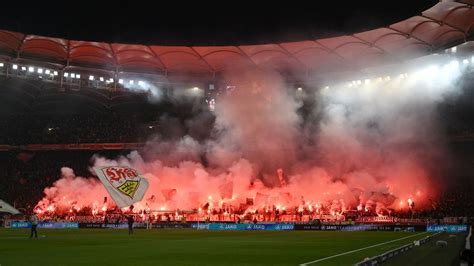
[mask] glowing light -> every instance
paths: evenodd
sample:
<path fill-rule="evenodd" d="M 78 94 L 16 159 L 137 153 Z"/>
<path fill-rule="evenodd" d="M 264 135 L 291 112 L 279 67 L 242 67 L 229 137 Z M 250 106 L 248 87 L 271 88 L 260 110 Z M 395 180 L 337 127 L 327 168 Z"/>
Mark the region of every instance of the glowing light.
<path fill-rule="evenodd" d="M 11 67 L 15 70 L 18 69 L 18 65 L 15 64 Z"/>
<path fill-rule="evenodd" d="M 102 77 L 101 76 L 99 80 L 102 82 L 104 81 L 104 78 Z"/>
<path fill-rule="evenodd" d="M 53 76 L 55 76 L 59 75 L 58 74 L 57 70 L 56 72 L 55 70 L 53 74 L 55 75 Z"/>
<path fill-rule="evenodd" d="M 143 86 L 144 84 L 144 82 L 142 81 L 138 81 L 138 85 Z"/>
<path fill-rule="evenodd" d="M 456 53 L 457 51 L 457 47 L 452 47 L 451 50 L 452 53 Z"/>
<path fill-rule="evenodd" d="M 160 210 L 163 211 L 166 209 L 163 205 L 161 208 L 160 206 Z"/>
<path fill-rule="evenodd" d="M 90 75 L 89 78 L 90 81 L 93 81 L 94 80 L 94 76 L 92 75 Z"/>
<path fill-rule="evenodd" d="M 255 197 L 257 191 L 258 192 L 268 194 L 264 204 L 259 205 L 257 202 L 251 208 L 255 207 L 258 212 L 265 211 L 265 208 L 269 208 L 274 206 L 278 203 L 279 204 L 275 207 L 280 210 L 284 210 L 287 208 L 281 205 L 281 197 L 276 196 L 283 191 L 290 193 L 290 191 L 292 200 L 288 202 L 284 201 L 284 204 L 288 205 L 290 215 L 294 214 L 296 206 L 296 211 L 304 211 L 316 209 L 324 214 L 328 214 L 331 209 L 333 214 L 342 213 L 348 209 L 352 210 L 356 208 L 363 213 L 364 210 L 380 213 L 377 209 L 387 208 L 386 209 L 395 207 L 397 209 L 396 202 L 391 199 L 397 197 L 400 201 L 400 196 L 414 196 L 417 205 L 424 206 L 424 202 L 425 194 L 431 191 L 424 183 L 422 180 L 418 181 L 417 179 L 422 179 L 422 177 L 417 177 L 418 169 L 408 171 L 392 174 L 394 175 L 400 176 L 400 183 L 397 179 L 377 180 L 376 184 L 371 181 L 370 179 L 366 181 L 365 180 L 357 181 L 356 185 L 362 189 L 366 193 L 370 193 L 373 188 L 377 189 L 390 180 L 395 182 L 390 185 L 394 187 L 387 191 L 392 191 L 395 195 L 390 196 L 390 201 L 378 201 L 379 195 L 374 200 L 364 199 L 361 203 L 357 203 L 353 200 L 344 202 L 342 199 L 348 199 L 348 195 L 352 189 L 351 184 L 345 184 L 344 180 L 338 183 L 322 184 L 321 188 L 316 189 L 312 192 L 310 188 L 301 187 L 305 184 L 311 184 L 309 181 L 314 182 L 315 184 L 324 178 L 319 172 L 312 173 L 296 173 L 301 174 L 301 178 L 308 179 L 307 183 L 303 182 L 301 183 L 292 181 L 289 177 L 288 182 L 291 184 L 280 189 L 279 186 L 271 189 L 267 187 L 262 188 L 260 183 L 248 183 L 251 181 L 244 177 L 252 176 L 256 173 L 251 170 L 251 167 L 247 167 L 247 161 L 242 162 L 238 162 L 238 167 L 232 170 L 231 174 L 233 174 L 232 178 L 234 179 L 233 190 L 239 192 L 239 197 L 233 196 L 231 197 L 236 201 L 231 201 L 227 198 L 223 201 L 222 201 L 218 190 L 222 190 L 215 180 L 217 176 L 222 174 L 225 179 L 227 176 L 224 171 L 215 171 L 199 164 L 194 164 L 184 165 L 183 171 L 178 172 L 179 169 L 170 168 L 170 176 L 183 176 L 182 181 L 177 182 L 174 178 L 167 178 L 163 179 L 164 183 L 159 186 L 154 188 L 153 195 L 160 195 L 163 193 L 159 190 L 164 187 L 169 188 L 175 188 L 179 191 L 183 191 L 179 201 L 174 201 L 170 206 L 166 201 L 166 199 L 160 196 L 148 201 L 153 210 L 160 210 L 171 214 L 173 210 L 179 209 L 196 210 L 196 208 L 205 204 L 209 206 L 216 203 L 228 205 L 230 209 L 235 209 L 248 198 Z M 351 83 L 345 82 L 337 84 L 336 88 L 331 91 L 323 92 L 323 96 L 328 98 L 329 102 L 336 102 L 340 99 L 342 103 L 349 100 L 348 104 L 351 106 L 353 100 L 345 96 L 340 98 L 340 94 L 344 94 L 347 92 L 354 95 L 367 94 L 372 97 L 372 92 L 375 93 L 373 96 L 383 96 L 382 91 L 380 91 L 369 89 L 376 83 L 374 77 L 376 76 L 371 76 L 372 79 L 365 79 L 355 80 Z M 93 195 L 98 193 L 92 193 L 78 199 L 80 203 L 90 211 L 91 200 L 101 200 L 99 195 Z M 43 208 L 51 202 L 55 202 L 57 209 L 66 211 L 72 206 L 69 204 L 64 208 L 60 205 L 61 200 L 57 200 L 56 195 L 54 201 L 46 197 L 39 207 Z M 196 192 L 188 186 L 191 186 L 195 184 L 193 182 L 196 176 L 199 176 L 199 187 L 200 191 Z M 347 89 L 345 85 L 353 86 L 359 84 L 372 84 L 363 89 Z M 79 189 L 69 189 L 69 186 L 64 186 L 67 187 L 60 195 L 64 193 L 70 193 L 71 199 L 75 197 L 74 193 Z M 136 204 L 134 211 L 139 213 L 144 207 L 145 201 L 139 204 Z M 416 187 L 416 189 L 404 187 L 407 184 L 411 184 L 409 180 L 417 180 Z M 247 107 L 242 105 L 248 98 L 240 100 L 243 102 L 228 103 L 238 106 Z M 249 141 L 253 143 L 257 140 L 258 135 L 253 139 L 254 136 L 250 134 L 245 134 L 250 138 Z M 193 90 L 192 86 L 183 87 L 189 94 L 193 94 Z M 403 203 L 400 205 L 402 209 L 406 209 L 407 200 L 403 197 Z M 303 194 L 306 202 L 300 205 L 298 200 Z M 417 188 L 423 191 L 423 198 L 418 198 Z M 315 195 L 320 200 L 320 204 L 315 204 L 314 198 L 310 198 Z M 214 94 L 206 94 L 206 97 L 210 103 Z M 397 73 L 393 78 L 397 81 L 398 75 L 404 77 L 406 74 Z M 154 124 L 150 124 L 146 127 L 150 129 L 154 128 Z M 391 93 L 386 95 L 391 97 L 399 95 Z M 216 198 L 214 201 L 210 193 L 216 194 Z M 206 204 L 206 194 L 208 195 L 209 202 Z M 294 86 L 292 91 L 299 88 L 298 86 Z M 261 124 L 268 119 L 262 118 Z M 84 80 L 87 81 L 86 79 L 89 74 L 85 74 Z M 56 128 L 52 131 L 59 131 L 62 129 Z M 194 191 L 188 196 L 187 197 L 188 191 Z M 391 206 L 383 206 L 388 204 L 384 202 L 389 202 Z M 125 82 L 129 83 L 130 79 L 125 79 Z M 101 209 L 100 205 L 98 205 L 99 214 Z M 118 83 L 124 83 L 121 78 Z M 303 209 L 301 205 L 309 206 Z M 247 213 L 250 213 L 250 210 L 243 210 Z M 337 123 L 343 126 L 346 123 Z M 166 204 L 166 209 L 163 207 L 159 207 Z M 403 87 L 405 82 L 400 82 Z M 385 75 L 381 79 L 387 79 Z M 246 120 L 243 116 L 240 120 Z M 246 143 L 242 143 L 241 145 L 249 145 Z M 98 80 L 103 77 L 97 76 Z M 419 78 L 414 75 L 413 79 Z M 342 93 L 337 92 L 340 88 Z M 137 80 L 139 86 L 141 81 Z M 408 191 L 409 194 L 402 195 Z M 257 132 L 255 129 L 250 132 Z M 209 210 L 214 211 L 210 206 Z M 106 76 L 104 76 L 104 80 L 107 80 Z M 125 87 L 133 87 L 131 86 L 125 85 Z M 203 207 L 207 212 L 207 207 Z M 173 173 L 176 169 L 177 174 Z M 325 89 L 330 88 L 327 85 Z M 343 128 L 336 130 L 345 130 Z M 413 89 L 417 89 L 415 85 Z M 354 103 L 358 103 L 359 99 Z M 249 162 L 250 166 L 253 162 Z M 274 176 L 272 177 L 276 178 L 279 176 Z M 427 194 L 425 198 L 429 198 Z M 311 200 L 311 204 L 307 202 Z M 203 209 L 199 208 L 199 212 Z M 330 99 L 334 97 L 336 99 Z M 94 189 L 93 191 L 99 191 Z"/>
<path fill-rule="evenodd" d="M 124 80 L 123 82 L 123 79 L 119 79 L 118 83 L 119 81 L 119 84 L 123 84 Z"/>
<path fill-rule="evenodd" d="M 298 91 L 302 91 L 302 88 L 300 87 L 297 88 Z"/>
<path fill-rule="evenodd" d="M 51 72 L 48 68 L 45 72 L 45 74 L 49 75 Z"/>
<path fill-rule="evenodd" d="M 0 67 L 4 67 L 4 63 L 0 63 Z"/>
<path fill-rule="evenodd" d="M 28 71 L 30 72 L 34 72 L 34 67 L 30 67 L 32 66 L 28 67 Z"/>
<path fill-rule="evenodd" d="M 193 87 L 194 92 L 195 91 L 198 91 L 199 89 L 199 87 Z"/>
<path fill-rule="evenodd" d="M 28 69 L 26 67 L 22 66 L 21 69 L 22 71 L 26 71 Z"/>
<path fill-rule="evenodd" d="M 71 78 L 76 78 L 76 74 L 75 73 L 71 73 Z"/>
<path fill-rule="evenodd" d="M 81 75 L 80 74 L 76 74 L 76 79 L 80 79 Z"/>
<path fill-rule="evenodd" d="M 64 74 L 64 77 L 68 77 L 69 75 L 68 71 L 67 73 L 66 71 Z"/>
<path fill-rule="evenodd" d="M 43 73 L 43 69 L 42 68 L 38 68 L 37 72 L 38 74 L 42 74 Z"/>
<path fill-rule="evenodd" d="M 129 84 L 133 85 L 134 84 L 134 80 L 130 80 L 129 83 Z"/>
<path fill-rule="evenodd" d="M 463 62 L 465 64 L 469 64 L 469 60 L 468 59 L 464 59 Z"/>

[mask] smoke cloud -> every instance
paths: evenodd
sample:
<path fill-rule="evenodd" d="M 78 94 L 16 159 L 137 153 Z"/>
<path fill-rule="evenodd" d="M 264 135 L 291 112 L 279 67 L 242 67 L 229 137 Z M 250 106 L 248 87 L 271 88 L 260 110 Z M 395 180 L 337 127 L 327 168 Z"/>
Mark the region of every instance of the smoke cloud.
<path fill-rule="evenodd" d="M 272 205 L 294 207 L 306 203 L 315 208 L 325 208 L 338 213 L 348 209 L 370 209 L 382 213 L 389 209 L 407 209 L 407 200 L 413 200 L 420 208 L 436 197 L 440 162 L 444 159 L 443 140 L 436 111 L 437 105 L 447 97 L 459 94 L 457 82 L 462 72 L 462 66 L 455 62 L 438 67 L 432 66 L 395 77 L 384 77 L 341 84 L 318 90 L 293 90 L 278 74 L 255 70 L 227 74 L 226 80 L 237 87 L 232 92 L 221 95 L 217 100 L 214 121 L 204 115 L 197 115 L 186 124 L 197 138 L 187 134 L 178 139 L 164 139 L 159 137 L 150 141 L 144 151 L 131 153 L 115 160 L 93 157 L 94 166 L 123 165 L 135 168 L 149 180 L 150 185 L 144 199 L 136 208 L 165 209 L 195 209 L 207 203 L 215 207 L 226 203 L 238 206 L 251 197 L 256 203 L 252 208 Z M 62 168 L 63 178 L 45 190 L 46 197 L 38 204 L 39 208 L 69 206 L 71 201 L 82 206 L 98 204 L 107 192 L 95 178 L 75 177 L 71 169 Z M 201 121 L 211 121 L 209 136 L 203 139 L 199 133 L 203 130 Z M 144 160 L 143 153 L 151 157 Z"/>

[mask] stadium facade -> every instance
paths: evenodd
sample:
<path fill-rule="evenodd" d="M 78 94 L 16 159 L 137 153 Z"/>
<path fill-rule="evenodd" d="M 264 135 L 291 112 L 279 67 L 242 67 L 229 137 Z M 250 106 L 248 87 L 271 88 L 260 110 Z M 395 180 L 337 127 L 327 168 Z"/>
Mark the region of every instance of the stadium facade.
<path fill-rule="evenodd" d="M 473 1 L 443 1 L 418 15 L 385 27 L 345 36 L 323 39 L 273 44 L 229 46 L 172 46 L 101 43 L 52 38 L 0 30 L 0 64 L 1 84 L 7 89 L 0 92 L 6 96 L 0 99 L 0 111 L 12 112 L 30 108 L 31 113 L 57 112 L 59 106 L 68 108 L 73 102 L 93 111 L 107 109 L 116 112 L 133 102 L 137 110 L 146 111 L 142 105 L 146 98 L 123 92 L 146 91 L 149 85 L 173 89 L 178 87 L 204 89 L 206 95 L 225 72 L 238 71 L 242 69 L 261 69 L 275 71 L 297 84 L 303 80 L 313 80 L 321 85 L 339 75 L 362 71 L 369 68 L 403 63 L 410 59 L 443 52 L 459 55 L 469 55 L 468 64 L 474 62 L 471 58 L 473 45 L 470 41 L 472 37 L 474 20 Z M 363 81 L 357 80 L 352 83 L 359 86 Z M 69 93 L 61 94 L 55 93 L 58 89 Z M 118 150 L 124 146 L 118 143 Z M 9 145 L 4 150 L 12 149 Z"/>
<path fill-rule="evenodd" d="M 212 83 L 224 71 L 253 67 L 275 70 L 288 75 L 297 80 L 301 77 L 317 77 L 332 72 L 352 71 L 379 65 L 398 63 L 408 59 L 438 52 L 450 47 L 469 41 L 473 32 L 474 13 L 472 0 L 442 1 L 418 15 L 388 26 L 359 33 L 331 38 L 259 45 L 213 46 L 177 46 L 143 45 L 95 42 L 54 38 L 0 30 L 0 61 L 3 65 L 1 73 L 8 76 L 23 76 L 22 72 L 40 74 L 43 79 L 57 82 L 63 85 L 89 85 L 118 88 L 134 79 L 133 84 L 138 84 L 137 76 L 148 80 L 148 82 L 199 82 Z"/>

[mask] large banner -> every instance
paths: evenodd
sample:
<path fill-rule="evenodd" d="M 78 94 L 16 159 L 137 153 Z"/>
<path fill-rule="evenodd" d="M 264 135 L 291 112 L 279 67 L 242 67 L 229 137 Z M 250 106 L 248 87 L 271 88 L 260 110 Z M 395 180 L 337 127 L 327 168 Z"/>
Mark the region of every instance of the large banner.
<path fill-rule="evenodd" d="M 213 230 L 284 230 L 305 230 L 309 231 L 313 230 L 318 231 L 391 231 L 422 232 L 426 231 L 426 226 L 422 225 L 406 226 L 408 225 L 384 225 L 368 224 L 348 225 L 350 224 L 342 225 L 326 225 L 304 224 L 279 223 L 273 224 L 246 224 L 224 223 L 200 223 L 199 225 L 196 223 L 191 226 L 196 229 Z"/>
<path fill-rule="evenodd" d="M 142 200 L 148 188 L 148 181 L 144 178 L 140 176 L 136 170 L 131 168 L 118 166 L 111 166 L 107 167 L 95 167 L 94 169 L 99 178 L 119 208 L 127 207 Z"/>
<path fill-rule="evenodd" d="M 79 228 L 79 223 L 75 222 L 41 222 L 38 224 L 38 228 L 62 229 L 75 229 Z M 11 228 L 31 228 L 31 222 L 26 222 L 12 221 L 10 225 Z"/>
<path fill-rule="evenodd" d="M 429 232 L 448 232 L 452 233 L 463 232 L 467 232 L 468 228 L 467 229 L 467 225 L 428 225 L 426 231 Z"/>
<path fill-rule="evenodd" d="M 275 224 L 246 224 L 224 223 L 212 223 L 208 224 L 203 224 L 193 224 L 193 228 L 201 229 L 214 230 L 256 230 L 275 231 L 290 230 L 294 230 L 294 224 L 279 224 L 281 223 Z"/>
<path fill-rule="evenodd" d="M 412 232 L 416 231 L 419 232 L 426 231 L 426 226 L 422 225 L 414 225 L 410 226 L 406 225 L 385 225 L 371 224 L 339 225 L 331 225 L 301 224 L 296 224 L 294 230 L 305 230 L 328 231 L 405 231 Z"/>
<path fill-rule="evenodd" d="M 125 223 L 117 223 L 119 224 L 111 223 L 107 224 L 101 223 L 79 223 L 79 228 L 101 229 L 127 229 L 129 224 Z M 153 225 L 152 223 L 152 228 L 163 229 L 168 229 L 175 228 L 179 229 L 186 228 L 191 228 L 193 224 L 189 223 L 154 223 Z M 132 228 L 139 229 L 145 229 L 146 227 L 146 223 L 140 223 L 142 222 L 138 223 L 134 223 Z"/>
<path fill-rule="evenodd" d="M 107 223 L 109 224 L 101 223 L 79 223 L 79 228 L 101 229 L 107 229 L 105 228 L 112 229 L 127 229 L 128 227 L 128 223 Z M 133 228 L 146 228 L 146 224 L 144 223 L 134 223 L 133 226 Z"/>

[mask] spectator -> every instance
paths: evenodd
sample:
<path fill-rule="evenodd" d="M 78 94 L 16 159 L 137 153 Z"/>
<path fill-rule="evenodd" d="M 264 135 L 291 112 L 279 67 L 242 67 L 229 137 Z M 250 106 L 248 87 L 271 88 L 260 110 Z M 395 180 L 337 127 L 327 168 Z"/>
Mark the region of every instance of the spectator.
<path fill-rule="evenodd" d="M 133 234 L 133 229 L 134 219 L 132 215 L 128 215 L 130 216 L 127 216 L 128 230 L 129 234 Z"/>
<path fill-rule="evenodd" d="M 31 216 L 30 220 L 31 224 L 31 229 L 30 238 L 32 238 L 34 234 L 35 239 L 36 238 L 38 237 L 37 232 L 37 228 L 39 220 L 38 219 L 37 215 L 33 213 Z"/>

